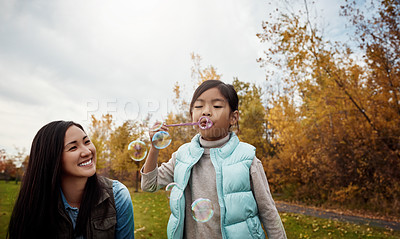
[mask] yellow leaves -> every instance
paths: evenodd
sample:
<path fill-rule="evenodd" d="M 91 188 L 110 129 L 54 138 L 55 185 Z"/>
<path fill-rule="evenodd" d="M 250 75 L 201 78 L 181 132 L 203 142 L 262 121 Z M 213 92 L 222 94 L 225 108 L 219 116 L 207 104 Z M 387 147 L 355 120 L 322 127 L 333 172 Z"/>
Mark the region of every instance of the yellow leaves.
<path fill-rule="evenodd" d="M 146 227 L 144 226 L 139 228 L 138 228 L 134 230 L 135 235 L 138 231 L 139 232 L 146 230 Z"/>
<path fill-rule="evenodd" d="M 398 142 L 400 131 L 400 78 L 394 72 L 400 72 L 398 63 L 400 43 L 399 39 L 391 37 L 400 35 L 398 29 L 384 33 L 388 28 L 377 30 L 375 26 L 358 24 L 360 37 L 371 40 L 369 44 L 364 44 L 364 49 L 351 48 L 344 42 L 331 43 L 323 38 L 318 29 L 310 29 L 307 23 L 296 14 L 281 14 L 276 22 L 270 21 L 265 29 L 271 29 L 269 39 L 271 50 L 265 52 L 264 64 L 274 66 L 276 76 L 267 75 L 273 85 L 280 85 L 269 99 L 266 119 L 269 141 L 274 149 L 271 157 L 265 160 L 270 168 L 266 168 L 270 177 L 274 178 L 273 186 L 282 190 L 293 185 L 302 185 L 291 189 L 290 195 L 298 199 L 359 204 L 361 202 L 380 210 L 388 211 L 393 214 L 400 214 L 400 206 L 394 206 L 399 194 L 400 188 L 395 182 L 400 180 L 398 173 L 393 173 L 400 171 L 399 158 L 400 146 Z M 373 18 L 382 25 L 393 22 L 393 15 L 386 18 Z M 358 55 L 360 51 L 365 51 L 366 64 L 360 62 Z M 376 198 L 382 199 L 388 207 L 384 210 Z M 383 8 L 378 8 L 383 17 L 389 13 Z M 355 8 L 349 10 L 348 14 L 354 14 Z M 381 36 L 371 38 L 370 33 Z M 377 31 L 367 31 L 375 28 Z"/>
<path fill-rule="evenodd" d="M 310 238 L 310 236 L 306 234 L 300 233 L 299 238 Z"/>
<path fill-rule="evenodd" d="M 360 189 L 359 186 L 350 184 L 350 185 L 341 189 L 337 189 L 333 194 L 331 197 L 332 202 L 333 201 L 336 201 L 342 203 L 346 201 L 347 200 L 352 200 L 352 198 L 359 196 Z"/>
<path fill-rule="evenodd" d="M 196 80 L 197 80 L 197 85 L 199 85 L 203 82 L 207 80 L 220 80 L 222 75 L 217 73 L 217 69 L 211 65 L 205 68 L 204 69 L 201 65 L 201 61 L 202 59 L 200 55 L 193 53 L 191 53 L 191 58 L 193 62 L 192 71 L 192 78 Z"/>

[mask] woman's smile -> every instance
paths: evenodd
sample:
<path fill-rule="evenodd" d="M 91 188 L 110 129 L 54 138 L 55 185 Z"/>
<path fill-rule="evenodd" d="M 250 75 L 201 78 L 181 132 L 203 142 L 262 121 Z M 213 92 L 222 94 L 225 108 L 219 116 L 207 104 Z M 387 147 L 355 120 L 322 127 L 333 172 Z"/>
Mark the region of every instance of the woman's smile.
<path fill-rule="evenodd" d="M 87 160 L 78 164 L 79 167 L 92 166 L 93 165 L 92 158 L 91 158 Z"/>

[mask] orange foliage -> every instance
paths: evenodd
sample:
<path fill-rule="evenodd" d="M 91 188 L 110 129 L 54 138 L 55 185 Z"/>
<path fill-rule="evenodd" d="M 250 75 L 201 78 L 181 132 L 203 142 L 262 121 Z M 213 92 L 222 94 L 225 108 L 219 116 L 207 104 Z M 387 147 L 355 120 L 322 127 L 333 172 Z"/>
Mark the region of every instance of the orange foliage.
<path fill-rule="evenodd" d="M 400 3 L 396 1 L 382 1 L 377 9 L 377 15 L 370 20 L 358 10 L 355 2 L 347 3 L 343 8 L 343 15 L 347 16 L 357 29 L 360 44 L 356 51 L 364 53 L 363 62 L 355 60 L 357 55 L 345 44 L 325 41 L 321 33 L 313 27 L 308 19 L 302 21 L 299 15 L 280 15 L 277 22 L 263 22 L 263 32 L 257 35 L 264 42 L 271 42 L 272 47 L 265 52 L 265 57 L 257 60 L 264 66 L 272 66 L 284 73 L 278 78 L 280 89 L 271 94 L 267 117 L 267 121 L 274 152 L 268 160 L 266 169 L 272 188 L 283 192 L 294 199 L 318 202 L 337 202 L 364 206 L 390 214 L 400 214 L 400 137 L 400 32 L 399 28 L 400 22 Z"/>

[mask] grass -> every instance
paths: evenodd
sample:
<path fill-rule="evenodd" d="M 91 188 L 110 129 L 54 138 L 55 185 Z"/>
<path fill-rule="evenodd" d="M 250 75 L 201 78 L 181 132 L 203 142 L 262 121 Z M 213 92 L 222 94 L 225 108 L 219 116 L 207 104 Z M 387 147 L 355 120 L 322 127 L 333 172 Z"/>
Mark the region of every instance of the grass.
<path fill-rule="evenodd" d="M 15 181 L 11 181 L 7 183 L 5 181 L 1 180 L 0 181 L 0 238 L 5 238 L 10 216 L 11 216 L 13 206 L 17 196 L 20 184 L 16 184 Z"/>
<path fill-rule="evenodd" d="M 366 225 L 361 225 L 344 222 L 340 222 L 336 220 L 323 219 L 319 218 L 290 213 L 281 213 L 280 215 L 284 225 L 286 232 L 288 238 L 400 238 L 400 231 L 395 231 L 382 228 L 373 227 Z"/>
<path fill-rule="evenodd" d="M 286 232 L 288 238 L 400 238 L 400 231 L 394 231 L 383 228 L 372 227 L 367 225 L 360 225 L 337 221 L 306 216 L 298 214 L 286 213 L 280 213 Z M 166 228 L 170 212 L 169 210 L 168 199 L 163 190 L 155 193 L 135 192 L 130 187 L 134 209 L 135 223 L 135 238 L 139 239 L 144 238 L 155 238 L 159 239 L 166 238 Z M 19 186 L 12 182 L 6 183 L 0 180 L 0 238 L 5 238 L 6 230 L 14 201 L 16 197 Z"/>
<path fill-rule="evenodd" d="M 144 238 L 148 239 L 155 238 L 167 238 L 166 228 L 170 213 L 168 199 L 164 191 L 160 191 L 153 193 L 140 192 L 134 193 L 132 189 L 131 192 L 134 210 L 135 234 L 135 238 L 138 239 Z"/>

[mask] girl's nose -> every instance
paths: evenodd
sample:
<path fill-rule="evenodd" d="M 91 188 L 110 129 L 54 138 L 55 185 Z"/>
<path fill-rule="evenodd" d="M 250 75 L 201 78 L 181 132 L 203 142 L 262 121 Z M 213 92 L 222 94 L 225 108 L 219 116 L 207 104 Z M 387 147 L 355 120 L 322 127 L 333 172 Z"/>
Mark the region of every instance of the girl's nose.
<path fill-rule="evenodd" d="M 206 106 L 205 106 L 202 113 L 202 116 L 211 116 L 211 114 L 210 107 Z"/>

